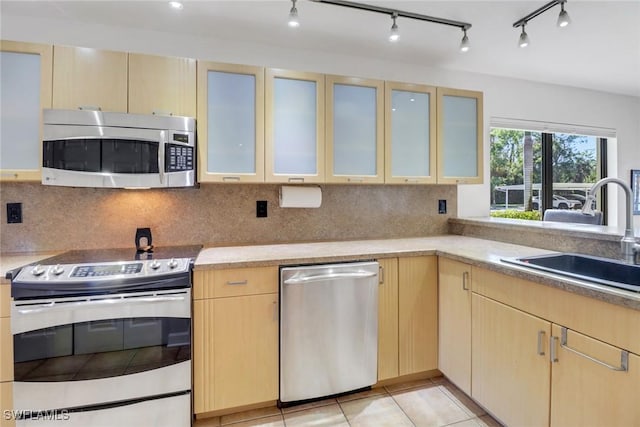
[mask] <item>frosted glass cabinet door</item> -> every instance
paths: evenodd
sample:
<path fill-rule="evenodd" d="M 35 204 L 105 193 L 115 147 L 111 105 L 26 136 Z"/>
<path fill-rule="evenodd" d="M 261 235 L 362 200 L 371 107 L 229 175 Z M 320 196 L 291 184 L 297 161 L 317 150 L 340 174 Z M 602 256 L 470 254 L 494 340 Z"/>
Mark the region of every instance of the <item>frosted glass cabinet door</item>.
<path fill-rule="evenodd" d="M 198 62 L 198 118 L 197 122 L 199 143 L 199 182 L 264 182 L 264 69 L 258 67 Z"/>
<path fill-rule="evenodd" d="M 436 91 L 434 87 L 420 85 L 389 82 L 385 82 L 385 183 L 436 183 Z"/>
<path fill-rule="evenodd" d="M 51 107 L 52 46 L 8 41 L 1 41 L 0 50 L 0 120 L 0 181 L 40 181 L 42 133 L 41 122 L 42 109 Z"/>
<path fill-rule="evenodd" d="M 384 106 L 384 81 L 334 76 L 326 76 L 326 100 L 327 104 L 326 131 L 326 182 L 379 183 L 384 182 Z"/>
<path fill-rule="evenodd" d="M 483 177 L 482 163 L 483 157 L 483 112 L 483 94 L 479 92 L 442 88 L 438 88 L 438 183 L 453 184 L 477 184 L 482 183 Z"/>
<path fill-rule="evenodd" d="M 293 183 L 324 182 L 324 76 L 320 74 L 269 69 L 266 73 L 266 102 L 265 173 L 267 182 L 288 182 Z"/>

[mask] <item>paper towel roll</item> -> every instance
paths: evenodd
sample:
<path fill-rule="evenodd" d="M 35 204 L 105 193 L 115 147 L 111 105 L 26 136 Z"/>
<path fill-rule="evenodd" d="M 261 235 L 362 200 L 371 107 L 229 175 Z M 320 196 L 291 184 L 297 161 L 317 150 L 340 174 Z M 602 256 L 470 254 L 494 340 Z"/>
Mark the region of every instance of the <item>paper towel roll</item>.
<path fill-rule="evenodd" d="M 321 205 L 322 197 L 321 188 L 316 186 L 311 187 L 307 186 L 282 186 L 280 189 L 279 204 L 281 208 L 319 208 Z"/>

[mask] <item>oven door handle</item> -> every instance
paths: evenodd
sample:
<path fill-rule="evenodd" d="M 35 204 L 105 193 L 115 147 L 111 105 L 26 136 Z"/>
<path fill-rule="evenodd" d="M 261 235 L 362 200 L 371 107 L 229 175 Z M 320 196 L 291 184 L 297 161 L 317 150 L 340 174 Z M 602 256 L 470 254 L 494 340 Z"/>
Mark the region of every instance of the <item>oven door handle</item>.
<path fill-rule="evenodd" d="M 27 308 L 18 308 L 17 311 L 20 314 L 26 314 L 51 310 L 59 306 L 67 308 L 71 306 L 80 307 L 103 306 L 115 304 L 124 304 L 132 302 L 155 303 L 177 301 L 185 301 L 185 295 L 167 295 L 165 296 L 147 296 L 118 298 L 112 298 L 84 301 L 78 301 L 60 302 L 52 301 L 44 304 L 32 305 Z"/>

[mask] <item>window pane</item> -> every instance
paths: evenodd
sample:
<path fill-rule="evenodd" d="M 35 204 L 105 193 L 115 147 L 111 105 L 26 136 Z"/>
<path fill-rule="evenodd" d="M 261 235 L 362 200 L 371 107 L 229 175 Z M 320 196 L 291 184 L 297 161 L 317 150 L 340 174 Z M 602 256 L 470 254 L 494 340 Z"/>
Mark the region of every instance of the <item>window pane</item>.
<path fill-rule="evenodd" d="M 490 133 L 491 211 L 491 216 L 503 216 L 522 219 L 540 219 L 539 211 L 542 170 L 542 133 L 519 130 L 493 128 Z"/>
<path fill-rule="evenodd" d="M 588 136 L 554 133 L 553 138 L 553 158 L 552 162 L 553 180 L 553 209 L 581 209 L 586 199 L 586 195 L 589 189 L 598 180 L 597 153 L 597 138 Z"/>

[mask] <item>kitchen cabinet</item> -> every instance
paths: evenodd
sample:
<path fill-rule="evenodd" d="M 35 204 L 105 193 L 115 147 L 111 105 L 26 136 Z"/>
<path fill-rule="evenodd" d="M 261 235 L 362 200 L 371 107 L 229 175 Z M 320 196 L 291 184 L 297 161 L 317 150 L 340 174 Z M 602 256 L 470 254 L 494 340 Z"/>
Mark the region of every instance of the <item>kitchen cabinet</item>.
<path fill-rule="evenodd" d="M 472 397 L 506 425 L 521 426 L 542 426 L 548 424 L 549 416 L 550 367 L 547 342 L 551 332 L 551 324 L 547 321 L 512 308 L 474 293 L 472 299 Z"/>
<path fill-rule="evenodd" d="M 54 46 L 53 53 L 53 108 L 62 109 L 99 108 L 103 111 L 128 112 L 128 56 L 126 52 L 118 52 L 79 47 Z"/>
<path fill-rule="evenodd" d="M 438 324 L 439 328 L 438 333 L 439 342 L 438 347 L 438 368 L 446 377 L 468 395 L 471 395 L 471 265 L 439 256 L 438 265 L 438 307 L 439 319 Z"/>
<path fill-rule="evenodd" d="M 42 160 L 41 148 L 42 134 L 42 109 L 51 108 L 52 90 L 52 45 L 47 45 L 1 40 L 0 45 L 0 102 L 0 181 L 41 181 L 40 169 Z"/>
<path fill-rule="evenodd" d="M 387 259 L 379 259 L 380 269 L 379 303 L 378 318 L 378 381 L 399 377 L 398 361 L 398 334 L 399 336 L 398 323 L 398 258 L 389 258 Z"/>
<path fill-rule="evenodd" d="M 266 69 L 265 108 L 265 178 L 266 182 L 297 183 L 324 183 L 325 158 L 324 131 L 324 75 L 314 73 L 290 71 L 277 69 Z"/>
<path fill-rule="evenodd" d="M 399 376 L 437 369 L 438 343 L 437 333 L 438 325 L 437 270 L 437 256 L 421 256 L 419 257 L 405 257 L 399 258 L 398 269 L 398 283 L 399 317 L 398 325 L 399 335 Z"/>
<path fill-rule="evenodd" d="M 553 345 L 555 349 L 552 367 L 551 404 L 551 426 L 640 426 L 640 407 L 638 403 L 637 389 L 640 382 L 640 356 L 634 354 L 579 333 L 553 324 Z M 626 370 L 622 369 L 622 360 L 627 357 Z"/>
<path fill-rule="evenodd" d="M 437 136 L 438 140 L 437 183 L 442 184 L 481 184 L 483 180 L 483 98 L 482 92 L 443 88 L 438 87 L 437 92 Z"/>
<path fill-rule="evenodd" d="M 13 409 L 13 337 L 10 328 L 10 306 L 11 302 L 10 289 L 10 282 L 3 278 L 0 281 L 0 427 L 14 427 L 16 422 L 12 419 L 6 419 L 5 414 L 1 411 Z"/>
<path fill-rule="evenodd" d="M 193 334 L 194 398 L 194 410 L 196 414 L 274 401 L 278 398 L 278 267 L 267 268 L 216 270 L 194 270 L 194 329 Z"/>
<path fill-rule="evenodd" d="M 198 116 L 199 182 L 264 182 L 264 69 L 259 67 L 223 64 L 198 61 Z"/>
<path fill-rule="evenodd" d="M 385 182 L 401 184 L 412 183 L 436 183 L 436 89 L 430 86 L 393 82 L 385 82 Z"/>
<path fill-rule="evenodd" d="M 384 183 L 384 81 L 327 75 L 326 79 L 326 182 L 347 183 Z"/>
<path fill-rule="evenodd" d="M 196 60 L 189 58 L 169 57 L 129 53 L 128 58 L 128 112 L 138 114 L 168 114 L 179 116 L 196 117 Z"/>

